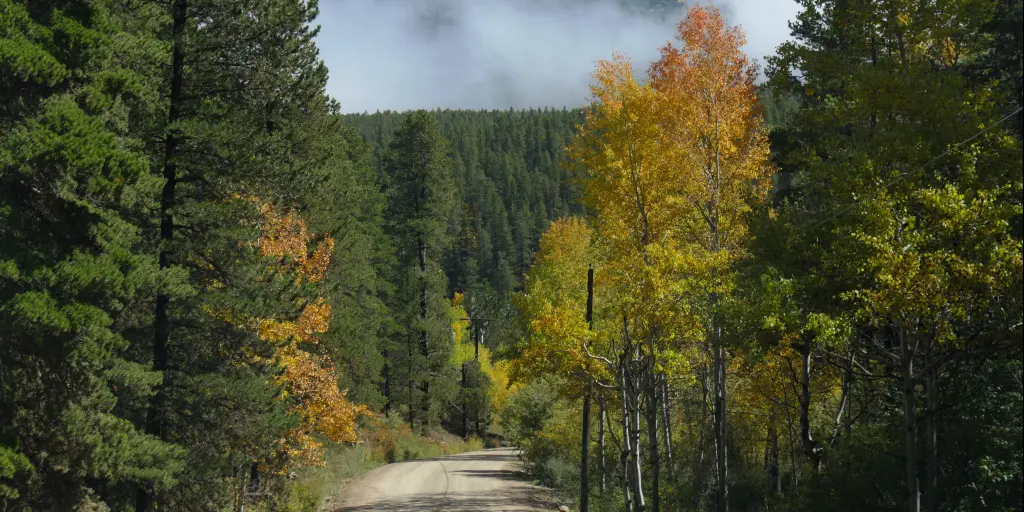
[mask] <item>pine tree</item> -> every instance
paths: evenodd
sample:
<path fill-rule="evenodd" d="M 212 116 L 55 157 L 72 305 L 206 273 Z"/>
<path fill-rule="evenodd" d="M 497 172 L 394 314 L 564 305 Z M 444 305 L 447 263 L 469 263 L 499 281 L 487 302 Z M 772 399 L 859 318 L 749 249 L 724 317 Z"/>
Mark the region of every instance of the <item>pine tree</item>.
<path fill-rule="evenodd" d="M 335 133 L 337 120 L 330 117 L 335 108 L 325 96 L 326 70 L 317 57 L 312 22 L 316 14 L 315 4 L 292 0 L 253 2 L 242 0 L 176 0 L 167 6 L 165 34 L 171 52 L 165 77 L 157 89 L 166 109 L 145 126 L 155 172 L 161 181 L 160 202 L 154 213 L 153 250 L 159 253 L 161 268 L 186 272 L 194 294 L 177 298 L 160 289 L 155 300 L 155 318 L 149 340 L 140 337 L 139 346 L 149 350 L 138 355 L 164 377 L 146 412 L 147 432 L 188 448 L 188 476 L 172 492 L 160 493 L 145 487 L 139 489 L 136 511 L 150 510 L 154 506 L 185 509 L 195 502 L 224 504 L 233 499 L 233 489 L 220 483 L 226 479 L 244 481 L 252 462 L 273 456 L 277 441 L 296 421 L 285 405 L 272 399 L 278 390 L 270 377 L 277 369 L 272 365 L 240 365 L 236 361 L 253 354 L 268 358 L 274 351 L 269 341 L 214 313 L 225 310 L 248 318 L 275 318 L 297 316 L 302 304 L 289 280 L 268 274 L 256 243 L 260 214 L 248 195 L 306 210 L 317 190 L 330 180 L 333 151 L 322 135 Z"/>
<path fill-rule="evenodd" d="M 447 279 L 440 266 L 442 256 L 451 244 L 451 222 L 456 206 L 447 141 L 442 137 L 437 122 L 430 113 L 420 111 L 407 116 L 396 133 L 383 162 L 387 180 L 389 232 L 394 235 L 397 264 L 393 275 L 397 289 L 395 308 L 401 326 L 389 348 L 389 375 L 392 380 L 392 396 L 388 399 L 393 405 L 404 399 L 410 427 L 419 425 L 425 433 L 435 424 L 439 413 L 438 403 L 446 403 L 454 391 L 449 370 L 451 347 L 447 317 Z M 395 383 L 405 387 L 404 396 L 396 396 Z"/>
<path fill-rule="evenodd" d="M 149 39 L 123 30 L 121 21 L 109 2 L 16 2 L 0 1 L 0 95 L 5 99 L 0 109 L 0 412 L 0 501 L 11 510 L 68 510 L 97 501 L 119 502 L 133 483 L 161 490 L 173 485 L 182 471 L 182 450 L 141 432 L 130 406 L 144 401 L 161 375 L 131 360 L 128 332 L 150 321 L 145 302 L 154 289 L 182 293 L 181 273 L 160 271 L 155 255 L 145 253 L 140 230 L 131 220 L 143 216 L 156 191 L 141 141 L 130 132 L 132 118 L 151 116 L 158 106 L 148 88 L 151 63 L 164 55 Z"/>

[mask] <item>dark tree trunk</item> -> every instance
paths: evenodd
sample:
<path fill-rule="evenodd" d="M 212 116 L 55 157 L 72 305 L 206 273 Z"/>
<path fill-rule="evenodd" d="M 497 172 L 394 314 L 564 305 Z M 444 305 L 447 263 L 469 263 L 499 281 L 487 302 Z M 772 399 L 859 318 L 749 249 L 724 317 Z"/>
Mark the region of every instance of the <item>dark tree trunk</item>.
<path fill-rule="evenodd" d="M 461 384 L 463 396 L 462 405 L 462 431 L 464 440 L 469 440 L 469 432 L 468 409 L 469 408 L 467 374 L 467 362 L 463 362 L 461 370 Z"/>
<path fill-rule="evenodd" d="M 385 418 L 390 417 L 391 403 L 391 374 L 390 369 L 389 354 L 387 348 L 383 352 L 384 364 L 383 369 L 385 402 L 384 411 Z"/>
<path fill-rule="evenodd" d="M 781 481 L 780 474 L 778 433 L 776 426 L 776 412 L 773 406 L 770 411 L 768 430 L 768 439 L 766 451 L 767 495 L 776 495 L 781 493 Z"/>
<path fill-rule="evenodd" d="M 421 235 L 417 240 L 419 259 L 420 276 L 422 280 L 420 292 L 420 319 L 421 323 L 420 336 L 420 351 L 423 361 L 425 375 L 421 384 L 422 398 L 421 409 L 423 413 L 422 428 L 424 435 L 429 434 L 430 422 L 429 370 L 429 354 L 428 335 L 426 327 L 427 317 L 427 283 L 426 246 Z"/>
<path fill-rule="evenodd" d="M 482 326 L 477 328 L 475 342 L 475 359 L 476 363 L 475 370 L 479 372 L 480 371 L 479 358 L 479 348 L 483 341 L 483 331 Z M 482 439 L 484 436 L 481 424 L 481 408 L 478 400 L 475 410 L 474 418 L 475 422 L 475 430 L 478 436 Z"/>
<path fill-rule="evenodd" d="M 926 434 L 927 470 L 925 484 L 925 507 L 928 512 L 938 512 L 938 469 L 936 408 L 937 380 L 937 369 L 929 368 L 926 373 L 925 385 L 926 403 Z"/>
<path fill-rule="evenodd" d="M 172 211 L 175 201 L 175 189 L 178 180 L 176 162 L 179 140 L 177 129 L 172 126 L 181 117 L 182 92 L 184 65 L 184 32 L 187 19 L 187 0 L 175 0 L 173 7 L 171 80 L 168 116 L 168 125 L 172 127 L 167 134 L 162 174 L 165 181 L 161 194 L 160 209 L 160 243 L 159 264 L 161 269 L 170 268 L 170 253 L 174 232 Z M 148 434 L 162 438 L 164 433 L 163 410 L 169 378 L 168 373 L 170 325 L 168 310 L 171 296 L 162 291 L 156 296 L 154 326 L 153 369 L 163 373 L 162 381 L 150 401 L 147 412 L 145 430 Z M 140 486 L 137 491 L 136 502 L 136 512 L 144 512 L 151 509 L 153 498 L 150 490 Z"/>
<path fill-rule="evenodd" d="M 408 380 L 407 384 L 408 406 L 408 422 L 411 430 L 415 428 L 416 412 L 416 408 L 414 398 L 414 391 L 415 387 L 414 376 L 414 361 L 413 340 L 407 338 L 408 358 Z"/>

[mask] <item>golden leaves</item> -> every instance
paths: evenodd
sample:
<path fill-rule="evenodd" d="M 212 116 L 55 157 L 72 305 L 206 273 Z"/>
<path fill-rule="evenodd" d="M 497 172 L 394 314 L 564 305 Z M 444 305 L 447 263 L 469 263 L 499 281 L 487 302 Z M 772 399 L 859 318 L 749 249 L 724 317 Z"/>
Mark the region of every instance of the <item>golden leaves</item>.
<path fill-rule="evenodd" d="M 688 11 L 687 17 L 679 24 L 677 38 L 683 43 L 680 49 L 670 44 L 663 48 L 661 58 L 650 67 L 651 84 L 664 104 L 660 121 L 668 144 L 664 146 L 677 170 L 675 183 L 681 200 L 691 212 L 680 217 L 682 230 L 687 231 L 694 240 L 712 250 L 736 250 L 747 232 L 743 216 L 749 211 L 748 198 L 765 197 L 773 170 L 768 163 L 769 149 L 767 135 L 757 104 L 755 81 L 756 71 L 741 49 L 744 42 L 742 31 L 737 27 L 728 28 L 717 9 L 695 6 Z"/>
<path fill-rule="evenodd" d="M 331 314 L 331 305 L 321 298 L 305 307 L 297 321 L 280 321 L 269 319 L 260 320 L 258 326 L 258 334 L 261 339 L 278 342 L 288 341 L 290 338 L 297 342 L 313 341 L 316 334 L 324 333 L 328 330 Z"/>
<path fill-rule="evenodd" d="M 474 342 L 469 335 L 471 326 L 469 321 L 465 320 L 468 316 L 463 306 L 464 302 L 464 295 L 457 291 L 453 297 L 449 313 L 455 344 L 451 361 L 453 365 L 459 365 L 475 359 L 477 350 Z M 501 411 L 509 394 L 515 386 L 510 386 L 507 365 L 502 361 L 493 362 L 490 350 L 484 345 L 480 345 L 478 358 L 479 370 L 488 376 L 492 384 L 488 392 L 491 403 L 495 411 Z"/>
<path fill-rule="evenodd" d="M 291 399 L 299 403 L 292 409 L 303 417 L 303 423 L 294 433 L 294 444 L 301 444 L 302 437 L 318 432 L 334 442 L 353 442 L 357 440 L 355 425 L 358 417 L 368 413 L 368 409 L 364 406 L 351 403 L 337 385 L 337 378 L 333 364 L 326 356 L 315 356 L 290 344 L 276 353 L 277 364 L 283 368 L 284 372 L 275 377 L 275 382 L 283 388 Z"/>
<path fill-rule="evenodd" d="M 332 312 L 331 304 L 321 297 L 307 304 L 296 319 L 242 318 L 230 311 L 208 311 L 215 317 L 253 330 L 260 339 L 275 343 L 276 347 L 272 361 L 283 371 L 272 379 L 283 390 L 278 398 L 292 403 L 290 410 L 301 418 L 300 426 L 288 431 L 278 443 L 292 466 L 323 466 L 323 447 L 317 435 L 335 442 L 353 442 L 357 440 L 356 425 L 358 417 L 371 414 L 367 407 L 349 402 L 344 391 L 338 389 L 338 378 L 333 362 L 326 356 L 312 354 L 299 347 L 300 343 L 316 343 L 316 336 L 328 331 Z M 261 255 L 277 260 L 270 266 L 279 272 L 294 271 L 297 275 L 296 284 L 320 282 L 325 276 L 334 250 L 334 239 L 326 236 L 310 255 L 311 236 L 304 220 L 293 210 L 282 215 L 270 204 L 248 196 L 249 201 L 256 203 L 261 214 L 260 233 L 257 244 Z M 259 360 L 250 354 L 250 362 Z"/>
<path fill-rule="evenodd" d="M 290 267 L 297 272 L 299 283 L 304 279 L 314 283 L 323 279 L 330 262 L 334 247 L 334 239 L 328 236 L 324 238 L 310 256 L 309 250 L 311 239 L 305 221 L 293 210 L 281 215 L 270 203 L 257 202 L 262 217 L 260 238 L 256 242 L 262 255 L 278 259 L 281 272 Z"/>

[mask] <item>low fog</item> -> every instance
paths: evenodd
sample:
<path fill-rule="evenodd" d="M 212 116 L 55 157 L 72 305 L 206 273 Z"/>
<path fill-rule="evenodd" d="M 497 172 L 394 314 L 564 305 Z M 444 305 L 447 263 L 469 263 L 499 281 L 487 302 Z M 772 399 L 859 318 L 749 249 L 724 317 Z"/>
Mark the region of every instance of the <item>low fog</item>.
<path fill-rule="evenodd" d="M 641 71 L 657 56 L 658 48 L 672 38 L 684 8 L 683 4 L 654 9 L 648 4 L 669 3 L 663 0 L 432 0 L 321 0 L 321 13 L 317 21 L 322 27 L 317 43 L 330 72 L 328 90 L 346 112 L 427 108 L 499 109 L 535 107 L 570 107 L 582 104 L 587 98 L 590 75 L 596 60 L 609 58 L 613 51 L 625 53 Z M 797 14 L 795 0 L 721 0 L 716 3 L 730 23 L 742 25 L 747 36 L 746 52 L 761 63 L 790 34 L 786 23 Z"/>

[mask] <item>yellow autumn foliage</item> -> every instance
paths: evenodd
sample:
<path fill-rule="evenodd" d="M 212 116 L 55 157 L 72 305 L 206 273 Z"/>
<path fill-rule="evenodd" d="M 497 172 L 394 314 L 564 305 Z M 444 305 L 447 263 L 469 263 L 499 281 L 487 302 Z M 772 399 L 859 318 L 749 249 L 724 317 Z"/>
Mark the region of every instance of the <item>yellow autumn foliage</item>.
<path fill-rule="evenodd" d="M 356 423 L 359 416 L 372 414 L 365 406 L 349 402 L 344 391 L 339 389 L 337 371 L 329 357 L 313 354 L 301 348 L 299 344 L 316 345 L 317 335 L 328 331 L 332 310 L 331 304 L 321 297 L 305 305 L 297 319 L 243 318 L 230 311 L 210 311 L 209 314 L 254 331 L 260 339 L 271 342 L 276 346 L 271 361 L 283 370 L 272 379 L 282 389 L 279 398 L 293 403 L 290 411 L 301 418 L 300 424 L 286 433 L 278 442 L 281 452 L 287 455 L 287 464 L 279 470 L 284 472 L 290 467 L 323 466 L 323 445 L 318 436 L 334 442 L 353 442 L 357 440 Z M 325 277 L 334 247 L 334 240 L 327 236 L 311 249 L 312 238 L 304 220 L 294 211 L 282 213 L 272 205 L 248 196 L 249 201 L 255 202 L 261 215 L 260 234 L 257 243 L 260 255 L 272 259 L 271 268 L 281 273 L 292 271 L 297 275 L 296 284 L 318 282 Z M 250 354 L 251 361 L 262 361 Z"/>
<path fill-rule="evenodd" d="M 487 375 L 492 384 L 489 393 L 490 402 L 495 412 L 500 412 L 503 408 L 508 396 L 516 390 L 519 386 L 514 384 L 510 386 L 508 374 L 508 364 L 503 361 L 493 361 L 491 351 L 482 344 L 479 348 L 479 363 L 480 371 Z M 455 341 L 452 362 L 456 366 L 460 366 L 465 362 L 473 360 L 475 351 L 474 342 L 471 336 L 471 329 L 470 322 L 464 319 L 469 317 L 463 306 L 464 298 L 463 293 L 455 292 L 450 309 L 451 326 Z"/>

